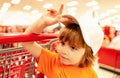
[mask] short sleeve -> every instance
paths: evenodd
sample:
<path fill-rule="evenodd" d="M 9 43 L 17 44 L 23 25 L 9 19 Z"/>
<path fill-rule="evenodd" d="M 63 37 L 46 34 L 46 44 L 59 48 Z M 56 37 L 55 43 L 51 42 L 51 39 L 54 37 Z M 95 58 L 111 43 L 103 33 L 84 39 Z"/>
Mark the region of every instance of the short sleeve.
<path fill-rule="evenodd" d="M 38 67 L 37 66 L 38 71 L 44 74 L 46 74 L 52 71 L 52 69 L 55 64 L 57 60 L 57 53 L 55 53 L 43 48 L 41 52 L 41 54 L 39 58 Z"/>

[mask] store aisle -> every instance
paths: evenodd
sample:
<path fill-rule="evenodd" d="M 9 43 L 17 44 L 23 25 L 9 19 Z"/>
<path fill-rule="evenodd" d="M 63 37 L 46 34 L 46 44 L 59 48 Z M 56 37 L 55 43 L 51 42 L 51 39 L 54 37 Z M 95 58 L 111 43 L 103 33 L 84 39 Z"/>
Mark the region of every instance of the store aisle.
<path fill-rule="evenodd" d="M 99 66 L 97 69 L 95 68 L 98 74 L 99 78 L 120 78 L 120 74 L 119 76 L 112 72 L 104 69 L 103 68 L 99 68 Z"/>
<path fill-rule="evenodd" d="M 98 71 L 99 73 L 98 74 L 99 78 L 115 78 L 114 75 L 115 74 L 111 72 L 104 69 L 99 68 Z"/>

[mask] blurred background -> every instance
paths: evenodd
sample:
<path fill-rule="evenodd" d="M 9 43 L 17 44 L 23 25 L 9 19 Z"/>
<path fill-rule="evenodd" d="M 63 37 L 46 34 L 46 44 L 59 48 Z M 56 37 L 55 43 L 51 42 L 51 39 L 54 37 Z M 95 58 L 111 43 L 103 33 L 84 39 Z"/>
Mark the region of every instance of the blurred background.
<path fill-rule="evenodd" d="M 99 78 L 120 78 L 120 0 L 0 0 L 0 33 L 23 33 L 27 27 L 33 23 L 39 18 L 41 17 L 44 12 L 46 12 L 46 10 L 50 8 L 55 8 L 56 10 L 61 6 L 59 5 L 64 4 L 64 7 L 63 14 L 69 14 L 79 18 L 87 13 L 90 13 L 90 17 L 94 18 L 97 20 L 97 24 L 103 29 L 104 35 L 104 40 L 100 50 L 99 51 L 97 55 L 98 55 L 98 60 L 95 65 L 95 68 L 99 75 Z M 61 28 L 61 24 L 56 24 L 50 28 L 46 28 L 43 32 L 44 33 L 58 33 L 60 28 Z M 5 49 L 7 47 L 6 45 Z"/>

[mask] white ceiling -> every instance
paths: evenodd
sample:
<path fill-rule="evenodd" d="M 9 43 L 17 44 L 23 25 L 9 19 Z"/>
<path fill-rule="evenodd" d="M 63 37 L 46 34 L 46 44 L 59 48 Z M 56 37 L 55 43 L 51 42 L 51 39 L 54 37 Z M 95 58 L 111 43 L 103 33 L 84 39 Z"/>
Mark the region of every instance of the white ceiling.
<path fill-rule="evenodd" d="M 34 21 L 37 17 L 39 17 L 40 14 L 46 11 L 46 9 L 42 7 L 46 4 L 49 3 L 53 4 L 53 6 L 52 7 L 56 9 L 58 9 L 59 8 L 61 4 L 62 4 L 66 5 L 64 7 L 63 15 L 64 13 L 68 13 L 68 10 L 66 9 L 70 8 L 75 7 L 77 8 L 75 12 L 76 12 L 76 15 L 75 16 L 79 17 L 89 10 L 90 10 L 94 7 L 90 7 L 86 6 L 86 4 L 87 2 L 96 1 L 98 2 L 98 6 L 100 7 L 99 9 L 95 10 L 95 12 L 97 16 L 101 16 L 106 13 L 108 14 L 108 10 L 113 9 L 117 11 L 115 12 L 113 12 L 113 13 L 109 11 L 109 15 L 108 16 L 104 16 L 101 18 L 99 19 L 105 19 L 111 16 L 117 15 L 120 14 L 120 8 L 115 8 L 116 5 L 120 5 L 120 0 L 43 0 L 39 1 L 35 0 L 21 0 L 19 4 L 13 4 L 12 5 L 11 0 L 0 0 L 0 9 L 1 11 L 3 4 L 3 3 L 8 2 L 6 3 L 11 3 L 11 5 L 6 12 L 3 13 L 0 11 L 0 24 L 4 24 L 8 23 L 12 25 L 13 25 L 13 23 L 14 21 L 14 24 L 21 24 L 19 23 L 23 24 L 23 19 L 24 21 L 24 23 L 29 24 Z M 69 6 L 67 5 L 69 1 L 70 2 L 72 1 L 78 1 L 78 4 L 77 5 Z M 26 5 L 30 5 L 31 7 L 31 9 L 29 10 L 25 10 L 22 8 Z M 38 10 L 39 13 L 35 14 L 30 13 L 34 10 Z M 21 15 L 23 14 L 20 15 L 20 13 L 18 16 L 17 12 L 20 12 L 21 11 L 25 14 Z M 10 23 L 11 21 L 12 23 Z M 17 20 L 19 21 L 16 21 Z"/>

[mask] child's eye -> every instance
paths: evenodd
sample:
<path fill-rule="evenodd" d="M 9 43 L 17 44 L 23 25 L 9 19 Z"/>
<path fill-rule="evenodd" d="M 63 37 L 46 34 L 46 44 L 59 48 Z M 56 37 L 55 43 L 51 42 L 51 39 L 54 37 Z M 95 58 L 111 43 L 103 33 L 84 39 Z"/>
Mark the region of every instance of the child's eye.
<path fill-rule="evenodd" d="M 66 43 L 62 42 L 60 43 L 63 45 Z"/>
<path fill-rule="evenodd" d="M 77 49 L 75 47 L 71 46 L 72 49 Z"/>

